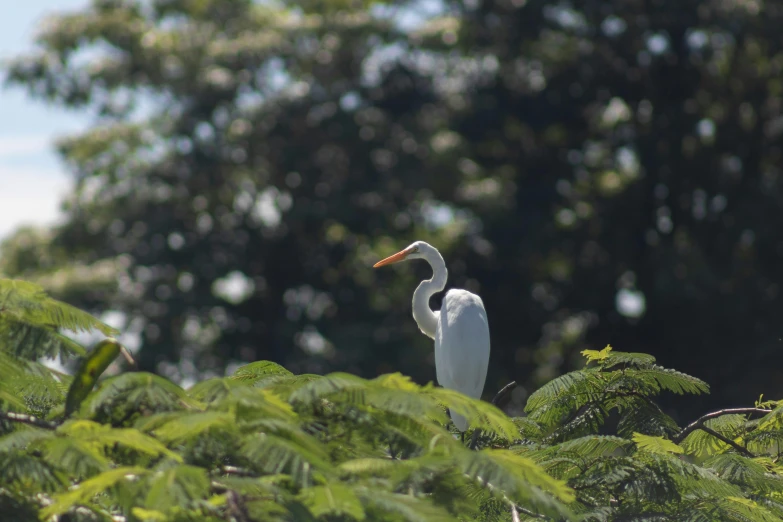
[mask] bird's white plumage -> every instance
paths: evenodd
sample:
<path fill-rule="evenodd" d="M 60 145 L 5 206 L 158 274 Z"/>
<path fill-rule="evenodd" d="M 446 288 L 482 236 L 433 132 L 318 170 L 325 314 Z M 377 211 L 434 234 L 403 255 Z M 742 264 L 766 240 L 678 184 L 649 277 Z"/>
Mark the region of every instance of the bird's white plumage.
<path fill-rule="evenodd" d="M 452 289 L 444 297 L 438 319 L 435 340 L 435 358 L 437 379 L 441 386 L 458 391 L 473 398 L 480 398 L 484 387 L 489 362 L 490 346 L 489 331 L 487 317 L 481 297 L 464 290 Z M 460 431 L 465 431 L 468 426 L 467 419 L 451 411 L 452 420 Z"/>
<path fill-rule="evenodd" d="M 490 349 L 489 331 L 487 317 L 482 300 L 476 295 L 464 290 L 452 289 L 444 297 L 440 312 L 432 311 L 429 306 L 430 297 L 445 288 L 448 274 L 444 260 L 437 250 L 425 242 L 417 241 L 401 251 L 378 262 L 373 266 L 377 267 L 412 259 L 425 259 L 433 269 L 433 278 L 421 282 L 414 292 L 412 302 L 413 316 L 421 331 L 435 341 L 436 376 L 440 385 L 477 399 L 481 397 L 487 373 Z M 468 422 L 464 417 L 450 411 L 451 418 L 458 429 L 463 432 L 468 428 Z"/>

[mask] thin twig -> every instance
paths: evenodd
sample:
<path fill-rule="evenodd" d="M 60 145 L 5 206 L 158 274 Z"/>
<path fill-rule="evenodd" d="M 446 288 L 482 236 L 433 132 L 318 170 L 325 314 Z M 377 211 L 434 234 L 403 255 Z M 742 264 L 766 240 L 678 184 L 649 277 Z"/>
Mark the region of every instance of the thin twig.
<path fill-rule="evenodd" d="M 749 408 L 732 408 L 720 410 L 715 412 L 709 413 L 701 417 L 687 426 L 672 438 L 673 442 L 678 443 L 682 441 L 685 437 L 693 431 L 702 427 L 706 421 L 715 418 L 725 415 L 734 414 L 758 414 L 765 415 L 773 411 L 759 408 Z"/>
<path fill-rule="evenodd" d="M 505 399 L 517 386 L 516 381 L 512 381 L 501 389 L 495 396 L 492 400 L 491 403 L 496 406 L 500 407 L 501 401 L 505 401 Z"/>
<path fill-rule="evenodd" d="M 57 423 L 45 420 L 31 415 L 9 412 L 0 411 L 0 419 L 4 419 L 13 422 L 18 422 L 45 429 L 54 430 L 58 427 Z"/>
<path fill-rule="evenodd" d="M 520 522 L 520 520 L 518 512 L 515 505 L 512 504 L 511 507 L 512 522 Z"/>
<path fill-rule="evenodd" d="M 705 421 L 722 416 L 732 414 L 756 414 L 765 415 L 772 411 L 759 408 L 749 408 L 735 408 L 725 409 L 706 414 L 682 429 L 679 433 L 672 437 L 672 441 L 678 444 L 683 440 L 691 433 L 696 430 L 701 430 L 729 445 L 745 456 L 752 458 L 756 456 L 746 448 L 705 425 Z"/>
<path fill-rule="evenodd" d="M 505 502 L 512 508 L 512 518 L 514 514 L 514 510 L 523 513 L 528 516 L 541 519 L 547 519 L 548 517 L 523 507 L 517 504 L 500 491 L 497 491 L 495 486 L 479 477 L 477 480 L 479 484 L 485 487 L 490 491 L 500 495 Z M 515 520 L 518 520 L 518 514 Z"/>
<path fill-rule="evenodd" d="M 525 514 L 532 517 L 541 519 L 545 519 L 549 518 L 544 515 L 534 512 L 523 507 L 518 505 L 512 504 L 512 519 L 517 522 L 519 521 L 519 517 L 517 513 L 514 519 L 515 512 L 513 511 L 516 510 Z"/>
<path fill-rule="evenodd" d="M 512 381 L 501 389 L 495 396 L 492 400 L 491 403 L 496 406 L 499 407 L 500 402 L 504 400 L 517 386 L 516 381 Z M 481 429 L 477 429 L 473 432 L 469 448 L 471 449 L 475 449 L 477 442 L 478 438 L 481 433 Z"/>
<path fill-rule="evenodd" d="M 220 471 L 223 474 L 242 476 L 253 476 L 253 472 L 246 469 L 233 466 L 221 466 Z"/>
<path fill-rule="evenodd" d="M 228 486 L 227 486 L 216 481 L 211 481 L 210 485 L 211 491 L 215 492 L 216 493 L 224 493 L 228 491 L 229 490 Z"/>

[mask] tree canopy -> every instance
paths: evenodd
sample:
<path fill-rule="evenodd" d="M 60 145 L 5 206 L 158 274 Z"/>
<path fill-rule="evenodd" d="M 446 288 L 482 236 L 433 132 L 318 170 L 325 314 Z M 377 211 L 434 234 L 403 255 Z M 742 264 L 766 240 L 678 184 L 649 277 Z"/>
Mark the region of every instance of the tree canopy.
<path fill-rule="evenodd" d="M 47 296 L 37 284 L 0 278 L 0 472 L 0 513 L 13 522 L 161 522 L 452 521 L 578 521 L 676 520 L 742 522 L 783 521 L 783 467 L 780 460 L 783 435 L 783 401 L 758 401 L 754 406 L 710 412 L 682 428 L 655 402 L 660 394 L 705 394 L 710 387 L 698 378 L 660 366 L 651 355 L 603 349 L 582 351 L 586 364 L 545 384 L 527 398 L 524 417 L 508 417 L 497 407 L 509 398 L 499 394 L 489 404 L 428 383 L 422 387 L 398 372 L 367 379 L 345 373 L 295 374 L 271 361 L 253 361 L 227 376 L 205 379 L 185 389 L 161 376 L 112 364 L 123 348 L 114 338 L 105 338 L 88 351 L 60 341 L 63 333 L 83 330 L 117 333 L 93 317 Z M 72 377 L 41 364 L 41 358 L 70 358 L 77 352 L 79 366 Z M 446 407 L 466 417 L 471 426 L 464 440 L 454 431 Z"/>
<path fill-rule="evenodd" d="M 298 374 L 346 371 L 370 378 L 398 370 L 422 383 L 432 379 L 432 349 L 410 318 L 410 294 L 424 266 L 374 274 L 371 263 L 418 238 L 442 250 L 454 285 L 478 292 L 487 306 L 493 345 L 488 395 L 513 378 L 524 385 L 512 400 L 518 409 L 533 388 L 581 364 L 579 351 L 611 344 L 655 355 L 662 362 L 721 385 L 707 404 L 746 403 L 780 386 L 780 349 L 781 177 L 783 1 L 697 2 L 490 0 L 420 2 L 195 0 L 94 0 L 85 10 L 55 15 L 42 27 L 33 50 L 7 65 L 8 82 L 51 104 L 92 113 L 95 123 L 87 132 L 62 139 L 58 150 L 78 185 L 66 203 L 67 223 L 47 234 L 22 231 L 4 245 L 0 272 L 37 281 L 58 296 L 92 310 L 118 310 L 126 316 L 125 330 L 140 334 L 139 367 L 176 379 L 258 360 L 271 360 Z"/>

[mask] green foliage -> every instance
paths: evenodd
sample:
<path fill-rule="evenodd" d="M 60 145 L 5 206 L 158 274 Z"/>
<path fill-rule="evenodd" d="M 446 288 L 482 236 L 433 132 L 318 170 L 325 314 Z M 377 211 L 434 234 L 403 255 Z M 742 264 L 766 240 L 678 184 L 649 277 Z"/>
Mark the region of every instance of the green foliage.
<path fill-rule="evenodd" d="M 26 281 L 0 278 L 0 351 L 14 354 L 24 359 L 35 360 L 41 357 L 50 357 L 84 355 L 85 351 L 82 347 L 62 334 L 63 330 L 75 333 L 82 332 L 98 331 L 106 335 L 114 335 L 116 331 L 88 314 L 69 305 L 49 297 L 40 286 Z"/>
<path fill-rule="evenodd" d="M 669 440 L 662 437 L 649 436 L 638 433 L 635 433 L 632 440 L 636 443 L 637 447 L 640 451 L 645 451 L 653 453 L 664 454 L 670 453 L 675 454 L 682 454 L 684 451 L 681 447 Z"/>
<path fill-rule="evenodd" d="M 657 366 L 652 356 L 612 351 L 586 352 L 588 367 L 553 380 L 529 397 L 526 417 L 511 419 L 495 406 L 429 384 L 421 387 L 397 372 L 368 380 L 344 373 L 298 376 L 276 364 L 261 360 L 239 368 L 232 376 L 204 380 L 185 390 L 162 377 L 143 372 L 126 372 L 100 379 L 102 372 L 120 351 L 119 345 L 111 339 L 101 342 L 81 364 L 73 380 L 55 374 L 11 349 L 0 351 L 4 397 L 0 410 L 0 508 L 13 510 L 19 521 L 54 520 L 153 522 L 206 521 L 467 521 L 486 522 L 520 520 L 682 520 L 783 521 L 783 467 L 779 462 L 783 408 L 777 401 L 759 402 L 756 407 L 712 413 L 681 429 L 653 401 L 661 393 L 705 393 L 708 386 L 696 378 Z M 461 438 L 449 422 L 447 407 L 464 415 L 482 436 Z M 610 417 L 616 421 L 617 434 L 608 433 Z M 40 417 L 41 401 L 50 405 Z"/>
<path fill-rule="evenodd" d="M 709 386 L 697 378 L 656 365 L 654 357 L 644 354 L 615 352 L 608 346 L 600 352 L 589 350 L 582 352 L 591 364 L 585 369 L 560 376 L 541 387 L 530 396 L 525 409 L 529 416 L 548 430 L 550 440 L 563 440 L 597 430 L 612 411 L 619 414 L 618 431 L 621 436 L 631 437 L 635 431 L 656 435 L 672 435 L 678 430 L 676 423 L 650 399 L 665 391 L 681 394 L 700 394 L 709 392 Z"/>

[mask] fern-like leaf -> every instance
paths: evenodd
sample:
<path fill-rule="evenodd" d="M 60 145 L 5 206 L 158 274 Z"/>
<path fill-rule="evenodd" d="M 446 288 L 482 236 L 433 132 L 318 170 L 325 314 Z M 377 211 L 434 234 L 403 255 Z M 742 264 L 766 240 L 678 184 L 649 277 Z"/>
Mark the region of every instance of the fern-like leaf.
<path fill-rule="evenodd" d="M 65 329 L 74 332 L 88 332 L 97 330 L 108 336 L 118 335 L 118 331 L 98 320 L 89 314 L 67 304 L 56 300 L 48 296 L 42 287 L 31 282 L 11 279 L 0 279 L 0 314 L 16 321 L 34 325 Z"/>
<path fill-rule="evenodd" d="M 534 392 L 528 399 L 525 409 L 531 419 L 545 426 L 551 426 L 559 423 L 566 419 L 570 413 L 580 408 L 592 400 L 599 399 L 606 383 L 597 372 L 583 371 L 577 371 L 568 373 L 554 379 Z"/>
<path fill-rule="evenodd" d="M 725 452 L 731 448 L 730 446 L 713 435 L 704 431 L 698 429 L 691 432 L 680 444 L 688 454 L 700 458 L 705 458 L 712 455 Z M 725 436 L 730 439 L 735 439 L 744 428 L 746 421 L 744 416 L 735 414 L 730 414 L 711 419 L 704 422 L 705 426 Z"/>
<path fill-rule="evenodd" d="M 123 480 L 131 480 L 137 477 L 149 473 L 146 469 L 138 467 L 121 467 L 104 472 L 81 483 L 73 489 L 67 492 L 54 496 L 53 503 L 44 509 L 41 513 L 42 520 L 53 516 L 63 514 L 75 506 L 87 504 L 92 498 Z"/>
<path fill-rule="evenodd" d="M 119 332 L 85 312 L 49 297 L 39 285 L 25 281 L 9 279 L 0 279 L 0 349 L 31 360 L 43 357 L 53 358 L 59 356 L 83 355 L 85 351 L 80 345 L 61 334 L 59 330 L 66 330 L 76 333 L 82 332 L 99 331 L 108 336 L 117 335 Z"/>
<path fill-rule="evenodd" d="M 570 512 L 562 502 L 571 502 L 574 498 L 574 493 L 565 483 L 550 476 L 533 461 L 508 450 L 499 450 L 489 449 L 476 452 L 464 450 L 454 453 L 455 464 L 466 474 L 495 493 L 504 495 L 513 501 L 529 506 L 536 511 L 555 516 L 570 517 Z"/>
<path fill-rule="evenodd" d="M 145 477 L 146 493 L 143 498 L 142 506 L 147 509 L 165 512 L 174 508 L 183 508 L 196 501 L 205 499 L 209 493 L 210 481 L 206 471 L 200 467 L 184 465 L 178 465 L 153 472 Z"/>
<path fill-rule="evenodd" d="M 394 514 L 408 522 L 453 522 L 454 517 L 445 510 L 425 500 L 409 495 L 385 492 L 376 488 L 355 488 L 354 491 L 363 504 L 366 511 L 372 521 L 373 514 L 378 511 Z"/>
<path fill-rule="evenodd" d="M 34 325 L 9 319 L 0 315 L 0 350 L 4 350 L 24 359 L 33 360 L 44 358 L 54 359 L 58 357 L 69 357 L 86 355 L 86 351 L 82 346 L 50 327 Z"/>
<path fill-rule="evenodd" d="M 365 513 L 361 502 L 357 496 L 351 488 L 338 482 L 334 482 L 323 486 L 317 486 L 303 490 L 299 497 L 303 503 L 315 517 L 320 517 L 328 515 L 337 517 L 346 516 L 358 521 L 365 519 Z"/>
<path fill-rule="evenodd" d="M 197 403 L 188 397 L 184 390 L 171 382 L 159 376 L 143 372 L 121 374 L 102 381 L 97 389 L 90 394 L 84 401 L 80 410 L 82 415 L 93 417 L 99 414 L 103 416 L 112 417 L 120 415 L 124 417 L 140 411 L 144 407 L 159 411 L 169 411 L 197 407 Z"/>
<path fill-rule="evenodd" d="M 281 376 L 288 377 L 293 375 L 290 371 L 278 364 L 270 361 L 258 361 L 239 367 L 230 378 L 248 384 L 252 384 L 264 378 L 272 376 Z"/>
<path fill-rule="evenodd" d="M 422 389 L 420 393 L 426 397 L 431 397 L 451 410 L 466 418 L 473 429 L 480 429 L 485 432 L 510 441 L 519 440 L 519 433 L 514 423 L 501 411 L 497 407 L 490 403 L 468 397 L 458 392 L 446 388 L 436 387 L 430 384 Z"/>
<path fill-rule="evenodd" d="M 704 467 L 712 470 L 720 477 L 734 484 L 747 487 L 760 492 L 783 492 L 783 479 L 780 475 L 771 473 L 760 463 L 746 457 L 732 453 L 715 455 L 704 462 Z"/>
<path fill-rule="evenodd" d="M 127 449 L 133 450 L 151 456 L 165 456 L 177 462 L 182 462 L 182 458 L 177 454 L 169 450 L 159 441 L 135 429 L 129 428 L 113 428 L 86 420 L 68 421 L 59 427 L 57 432 L 70 439 L 78 440 L 107 449 L 115 445 L 119 445 Z"/>
<path fill-rule="evenodd" d="M 334 474 L 334 467 L 328 462 L 328 458 L 325 453 L 312 451 L 312 448 L 305 448 L 289 440 L 273 435 L 261 433 L 246 437 L 240 451 L 249 461 L 250 465 L 259 470 L 270 474 L 283 473 L 290 474 L 295 482 L 303 487 L 311 484 L 314 470 L 326 475 Z"/>
<path fill-rule="evenodd" d="M 662 437 L 650 436 L 638 433 L 634 433 L 632 439 L 640 450 L 652 453 L 665 454 L 671 453 L 674 454 L 684 453 L 683 448 L 671 441 Z"/>

